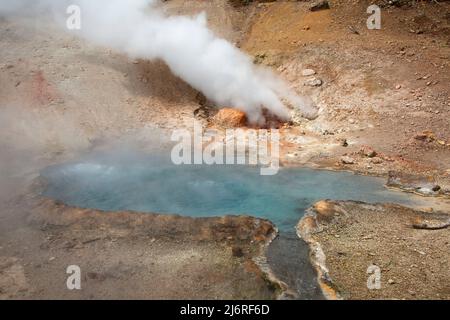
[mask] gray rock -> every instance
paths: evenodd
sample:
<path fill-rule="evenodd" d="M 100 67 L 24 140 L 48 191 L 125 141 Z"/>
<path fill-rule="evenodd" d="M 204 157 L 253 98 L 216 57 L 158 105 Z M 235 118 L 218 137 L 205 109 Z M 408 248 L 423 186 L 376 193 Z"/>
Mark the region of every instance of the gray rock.
<path fill-rule="evenodd" d="M 330 6 L 327 0 L 323 0 L 321 1 L 317 1 L 313 3 L 310 7 L 310 11 L 317 11 L 330 9 Z"/>
<path fill-rule="evenodd" d="M 316 74 L 316 72 L 312 69 L 305 69 L 303 70 L 302 71 L 302 76 L 311 76 Z"/>
<path fill-rule="evenodd" d="M 347 139 L 343 138 L 339 140 L 339 141 L 341 145 L 341 146 L 345 147 L 349 147 L 347 146 L 349 145 Z"/>
<path fill-rule="evenodd" d="M 306 80 L 304 84 L 305 86 L 318 87 L 322 85 L 323 84 L 322 80 L 321 80 L 317 78 L 313 78 Z"/>
<path fill-rule="evenodd" d="M 341 162 L 344 164 L 354 164 L 355 162 L 355 161 L 352 157 L 346 156 L 342 156 L 341 158 Z"/>

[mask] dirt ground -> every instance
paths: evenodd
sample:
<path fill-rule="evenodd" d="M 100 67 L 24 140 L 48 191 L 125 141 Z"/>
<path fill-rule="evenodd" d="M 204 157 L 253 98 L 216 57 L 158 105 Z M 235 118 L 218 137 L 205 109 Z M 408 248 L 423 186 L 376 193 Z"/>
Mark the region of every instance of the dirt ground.
<path fill-rule="evenodd" d="M 249 217 L 232 217 L 196 219 L 165 215 L 154 215 L 147 213 L 124 212 L 110 213 L 72 208 L 47 200 L 28 198 L 10 204 L 9 208 L 15 216 L 8 219 L 3 211 L 1 226 L 0 267 L 0 299 L 275 299 L 281 292 L 277 283 L 268 280 L 269 276 L 262 272 L 255 259 L 261 256 L 266 245 L 277 233 L 270 222 Z M 81 290 L 68 290 L 66 283 L 68 276 L 66 270 L 69 265 L 77 265 L 81 271 Z M 32 213 L 22 211 L 25 203 L 29 203 Z M 26 222 L 20 222 L 19 213 Z"/>
<path fill-rule="evenodd" d="M 331 287 L 338 292 L 341 298 L 350 299 L 450 299 L 450 257 L 448 253 L 450 248 L 450 228 L 431 230 L 413 228 L 416 219 L 450 223 L 450 215 L 445 213 L 433 214 L 417 211 L 400 206 L 387 204 L 371 205 L 354 202 L 340 202 L 324 201 L 315 205 L 311 216 L 306 217 L 299 225 L 300 235 L 311 244 L 319 244 L 326 258 L 318 263 L 329 270 L 327 276 L 332 282 Z M 367 286 L 369 278 L 373 271 L 368 272 L 369 266 L 377 266 L 380 271 L 380 287 L 376 288 Z"/>
<path fill-rule="evenodd" d="M 187 298 L 274 298 L 274 290 L 251 262 L 262 246 L 243 241 L 244 257 L 234 257 L 230 251 L 231 244 L 223 240 L 156 237 L 115 226 L 110 230 L 97 230 L 98 220 L 90 227 L 75 225 L 55 226 L 42 220 L 31 219 L 38 209 L 20 197 L 28 198 L 31 185 L 45 166 L 66 161 L 89 151 L 107 141 L 121 143 L 132 141 L 144 147 L 158 139 L 162 132 L 175 128 L 191 128 L 195 112 L 204 103 L 199 93 L 177 77 L 160 61 L 134 61 L 108 49 L 95 46 L 61 30 L 48 19 L 35 20 L 31 17 L 0 18 L 0 220 L 0 298 Z M 367 30 L 366 25 L 368 1 L 332 1 L 330 10 L 310 12 L 311 2 L 297 1 L 254 2 L 246 6 L 232 6 L 227 1 L 171 0 L 163 4 L 169 14 L 194 14 L 206 9 L 210 27 L 254 57 L 256 63 L 268 66 L 281 75 L 298 94 L 310 98 L 319 108 L 319 117 L 311 121 L 298 117 L 282 129 L 282 163 L 286 165 L 323 167 L 388 177 L 390 173 L 419 175 L 423 181 L 433 180 L 441 188 L 434 194 L 443 196 L 450 191 L 450 92 L 449 2 L 418 2 L 411 6 L 382 6 L 382 30 Z M 391 209 L 379 215 L 379 223 L 367 218 L 367 211 L 351 210 L 358 222 L 343 228 L 348 241 L 341 245 L 339 238 L 331 236 L 323 239 L 332 278 L 347 298 L 448 298 L 448 288 L 433 281 L 448 283 L 448 251 L 436 250 L 432 243 L 448 246 L 448 230 L 424 231 L 405 228 L 403 224 L 409 211 L 405 209 Z M 394 280 L 393 285 L 383 282 L 383 290 L 368 292 L 364 286 L 368 262 L 375 262 L 386 268 L 389 250 L 397 253 L 396 268 L 412 269 L 415 283 L 397 269 L 383 270 L 383 281 Z M 82 259 L 90 289 L 81 293 L 66 292 L 64 267 L 75 258 Z M 343 270 L 351 267 L 344 257 L 354 250 L 364 258 L 354 258 L 357 277 L 349 277 Z M 315 75 L 302 76 L 303 69 L 314 69 Z M 373 241 L 360 241 L 361 234 L 373 236 Z M 397 229 L 389 235 L 390 218 Z M 427 254 L 418 255 L 411 247 Z M 420 261 L 410 263 L 411 256 Z M 334 254 L 341 249 L 346 255 Z M 372 249 L 375 256 L 367 256 Z"/>
<path fill-rule="evenodd" d="M 310 13 L 308 3 L 296 2 L 282 2 L 260 4 L 250 29 L 241 45 L 246 50 L 255 55 L 263 56 L 262 63 L 276 67 L 300 94 L 311 97 L 320 109 L 320 118 L 286 131 L 286 161 L 297 163 L 318 162 L 327 166 L 342 167 L 377 174 L 385 174 L 390 170 L 433 172 L 437 175 L 448 177 L 450 149 L 450 133 L 449 64 L 450 52 L 448 44 L 449 36 L 448 3 L 432 5 L 424 2 L 413 7 L 388 7 L 382 9 L 382 30 L 369 30 L 365 27 L 367 3 L 356 1 L 351 5 L 345 5 L 350 1 L 333 1 L 331 9 Z M 313 69 L 316 73 L 315 77 L 323 81 L 320 87 L 305 86 L 305 77 L 300 76 L 303 69 Z M 375 160 L 358 155 L 362 146 L 369 146 L 382 155 Z M 431 141 L 416 140 L 414 136 L 426 130 L 433 132 L 437 136 Z M 338 158 L 345 153 L 354 158 L 354 164 L 344 166 Z M 344 139 L 348 144 L 347 148 L 342 146 Z M 304 133 L 304 139 L 297 137 Z M 359 33 L 354 34 L 349 27 Z M 419 34 L 411 30 L 420 30 Z"/>

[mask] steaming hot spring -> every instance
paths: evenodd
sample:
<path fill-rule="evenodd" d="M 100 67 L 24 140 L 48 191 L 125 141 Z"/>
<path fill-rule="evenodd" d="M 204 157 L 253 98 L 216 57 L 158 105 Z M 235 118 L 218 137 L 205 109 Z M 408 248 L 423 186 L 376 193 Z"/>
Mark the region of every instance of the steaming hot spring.
<path fill-rule="evenodd" d="M 282 232 L 293 233 L 295 226 L 307 208 L 320 199 L 355 200 L 370 202 L 393 202 L 411 204 L 413 200 L 408 194 L 388 190 L 383 185 L 383 179 L 356 175 L 351 173 L 299 168 L 281 168 L 276 175 L 262 176 L 258 167 L 238 165 L 178 165 L 172 164 L 169 151 L 160 156 L 137 155 L 117 156 L 106 155 L 89 157 L 83 160 L 49 167 L 41 173 L 48 183 L 43 195 L 56 199 L 73 206 L 111 211 L 129 210 L 143 212 L 172 213 L 200 217 L 233 214 L 247 214 L 269 219 L 277 225 Z"/>

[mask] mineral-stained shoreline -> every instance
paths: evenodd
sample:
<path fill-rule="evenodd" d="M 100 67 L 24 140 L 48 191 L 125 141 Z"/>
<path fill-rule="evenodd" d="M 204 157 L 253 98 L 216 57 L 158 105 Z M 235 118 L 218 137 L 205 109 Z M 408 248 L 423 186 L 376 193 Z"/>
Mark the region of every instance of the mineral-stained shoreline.
<path fill-rule="evenodd" d="M 75 208 L 50 200 L 39 198 L 25 201 L 21 198 L 22 214 L 27 223 L 20 223 L 20 230 L 15 229 L 12 222 L 9 231 L 2 231 L 0 254 L 0 299 L 47 299 L 229 299 L 275 299 L 286 290 L 264 266 L 263 252 L 266 246 L 278 233 L 271 221 L 245 216 L 234 216 L 199 218 L 131 212 L 104 212 L 96 210 Z M 68 290 L 66 284 L 68 265 L 78 265 L 81 269 L 82 278 L 81 282 L 82 290 Z M 14 204 L 10 211 L 15 214 L 14 221 L 21 211 Z M 25 202 L 33 205 L 26 208 L 22 207 Z"/>
<path fill-rule="evenodd" d="M 313 206 L 297 226 L 298 234 L 309 244 L 311 252 L 311 260 L 319 275 L 319 281 L 327 298 L 332 299 L 450 299 L 450 227 L 445 227 L 450 218 L 448 213 L 428 213 L 392 204 L 369 204 L 351 201 L 320 201 Z M 379 267 L 381 289 L 368 289 L 368 281 L 373 284 L 369 279 L 374 273 L 369 270 L 369 266 Z M 423 228 L 423 226 L 442 226 L 439 228 Z"/>

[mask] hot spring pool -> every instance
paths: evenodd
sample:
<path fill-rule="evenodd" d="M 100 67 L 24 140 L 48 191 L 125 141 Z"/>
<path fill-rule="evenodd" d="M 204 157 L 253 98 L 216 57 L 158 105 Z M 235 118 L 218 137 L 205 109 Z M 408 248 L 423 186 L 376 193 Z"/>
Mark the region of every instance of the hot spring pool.
<path fill-rule="evenodd" d="M 319 199 L 358 200 L 368 202 L 393 202 L 403 204 L 414 204 L 414 197 L 405 193 L 387 190 L 383 185 L 384 179 L 355 175 L 351 173 L 299 168 L 282 168 L 276 176 L 260 176 L 258 168 L 243 166 L 174 165 L 163 159 L 147 156 L 138 157 L 115 159 L 104 157 L 97 157 L 77 162 L 53 166 L 43 170 L 42 175 L 48 182 L 44 195 L 74 206 L 112 211 L 126 210 L 161 213 L 171 213 L 196 217 L 217 216 L 229 214 L 245 214 L 269 219 L 277 225 L 280 231 L 291 232 L 308 207 Z"/>

